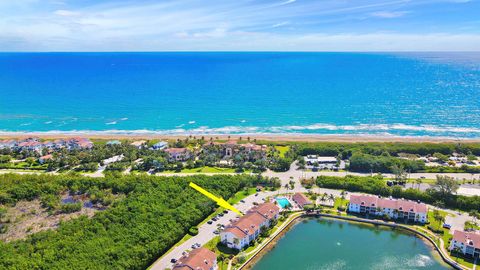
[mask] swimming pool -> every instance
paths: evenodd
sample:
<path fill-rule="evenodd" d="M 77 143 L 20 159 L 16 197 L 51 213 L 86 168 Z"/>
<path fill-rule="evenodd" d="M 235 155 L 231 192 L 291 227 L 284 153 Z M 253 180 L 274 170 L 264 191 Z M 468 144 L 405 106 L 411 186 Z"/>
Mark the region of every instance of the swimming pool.
<path fill-rule="evenodd" d="M 281 207 L 281 208 L 285 208 L 289 206 L 290 204 L 289 200 L 286 198 L 281 197 L 279 198 L 275 198 L 275 199 L 277 202 Z"/>

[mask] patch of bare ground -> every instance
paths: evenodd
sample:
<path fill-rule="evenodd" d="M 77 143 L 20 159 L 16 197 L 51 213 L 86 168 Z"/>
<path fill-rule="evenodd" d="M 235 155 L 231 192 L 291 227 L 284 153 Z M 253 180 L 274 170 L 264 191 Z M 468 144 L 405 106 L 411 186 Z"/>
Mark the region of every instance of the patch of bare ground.
<path fill-rule="evenodd" d="M 85 215 L 91 217 L 99 210 L 92 207 L 82 207 L 81 210 L 73 213 L 50 213 L 44 208 L 42 208 L 40 200 L 37 200 L 30 201 L 20 201 L 14 206 L 8 208 L 6 214 L 2 219 L 0 224 L 7 227 L 5 233 L 0 233 L 0 240 L 7 242 L 26 238 L 28 235 L 50 229 L 56 229 L 61 221 L 65 221 L 77 218 L 82 215 Z"/>

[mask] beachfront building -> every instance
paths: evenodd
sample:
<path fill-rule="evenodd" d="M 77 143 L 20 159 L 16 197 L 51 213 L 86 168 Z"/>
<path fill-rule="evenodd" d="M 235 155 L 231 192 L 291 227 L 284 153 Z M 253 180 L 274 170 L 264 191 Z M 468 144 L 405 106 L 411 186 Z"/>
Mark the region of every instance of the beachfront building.
<path fill-rule="evenodd" d="M 163 141 L 159 141 L 161 142 L 156 143 L 153 145 L 152 145 L 151 149 L 154 150 L 162 150 L 167 148 L 168 146 L 168 142 Z"/>
<path fill-rule="evenodd" d="M 74 150 L 89 149 L 93 148 L 93 142 L 91 142 L 88 138 L 84 138 L 78 137 L 80 138 L 74 138 L 64 141 L 64 147 L 65 147 L 69 150 Z"/>
<path fill-rule="evenodd" d="M 305 168 L 315 170 L 320 170 L 325 169 L 334 170 L 345 169 L 345 162 L 343 161 L 338 161 L 336 157 L 327 156 L 307 155 L 308 156 L 304 157 L 305 163 Z"/>
<path fill-rule="evenodd" d="M 202 151 L 210 152 L 214 152 L 218 153 L 220 157 L 224 160 L 228 160 L 234 158 L 237 154 L 241 154 L 248 160 L 252 161 L 264 158 L 266 155 L 267 149 L 267 145 L 258 145 L 253 143 L 239 144 L 236 140 L 231 140 L 224 143 L 218 142 L 209 142 L 203 145 Z"/>
<path fill-rule="evenodd" d="M 174 162 L 178 162 L 185 161 L 191 158 L 191 152 L 186 148 L 169 148 L 164 150 L 168 155 L 169 161 Z"/>
<path fill-rule="evenodd" d="M 144 147 L 146 143 L 146 141 L 144 140 L 138 140 L 140 141 L 135 141 L 130 144 L 131 145 L 137 148 L 138 149 L 140 149 Z"/>
<path fill-rule="evenodd" d="M 107 141 L 106 144 L 106 145 L 110 146 L 117 145 L 121 145 L 121 142 L 118 140 L 109 140 L 111 141 Z"/>
<path fill-rule="evenodd" d="M 303 208 L 307 205 L 312 205 L 312 202 L 302 193 L 296 192 L 292 197 L 293 201 L 297 204 L 299 208 Z"/>
<path fill-rule="evenodd" d="M 218 270 L 217 261 L 217 257 L 215 253 L 206 248 L 202 247 L 201 248 L 195 249 L 183 256 L 173 265 L 173 270 Z"/>
<path fill-rule="evenodd" d="M 480 232 L 468 232 L 455 230 L 449 248 L 450 251 L 457 251 L 462 253 L 463 255 L 476 258 L 480 258 Z"/>
<path fill-rule="evenodd" d="M 382 198 L 377 196 L 363 195 L 351 195 L 349 204 L 348 211 L 353 213 L 366 214 L 380 216 L 387 216 L 393 219 L 401 219 L 410 222 L 426 223 L 428 210 L 427 205 L 423 203 L 402 199 Z"/>
<path fill-rule="evenodd" d="M 0 140 L 0 149 L 14 149 L 17 145 L 17 141 L 15 140 Z"/>
<path fill-rule="evenodd" d="M 280 210 L 275 203 L 267 202 L 260 205 L 252 207 L 245 215 L 234 221 L 229 225 L 220 234 L 221 242 L 227 246 L 227 247 L 239 250 L 247 246 L 260 235 L 262 228 L 268 228 L 278 218 Z"/>

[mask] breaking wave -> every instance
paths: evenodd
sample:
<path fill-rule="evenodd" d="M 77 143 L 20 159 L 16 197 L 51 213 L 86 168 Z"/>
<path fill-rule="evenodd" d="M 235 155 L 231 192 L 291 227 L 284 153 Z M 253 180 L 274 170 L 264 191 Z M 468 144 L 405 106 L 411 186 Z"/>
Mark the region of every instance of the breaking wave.
<path fill-rule="evenodd" d="M 68 130 L 32 131 L 12 131 L 4 130 L 3 133 L 20 133 L 24 132 L 47 133 L 57 133 L 120 134 L 147 134 L 170 135 L 200 135 L 245 134 L 283 134 L 306 135 L 313 135 L 317 134 L 326 135 L 366 135 L 389 136 L 428 136 L 437 137 L 441 136 L 446 137 L 464 137 L 469 138 L 476 137 L 480 137 L 480 128 L 470 127 L 424 125 L 388 124 L 369 124 L 347 125 L 337 125 L 331 124 L 318 123 L 306 125 L 290 125 L 265 127 L 255 126 L 235 126 L 213 127 L 203 126 L 192 128 L 184 128 L 184 125 L 177 126 L 176 128 L 155 130 L 148 129 L 128 130 L 111 129 L 107 130 Z M 114 121 L 105 124 L 112 125 L 118 123 Z"/>

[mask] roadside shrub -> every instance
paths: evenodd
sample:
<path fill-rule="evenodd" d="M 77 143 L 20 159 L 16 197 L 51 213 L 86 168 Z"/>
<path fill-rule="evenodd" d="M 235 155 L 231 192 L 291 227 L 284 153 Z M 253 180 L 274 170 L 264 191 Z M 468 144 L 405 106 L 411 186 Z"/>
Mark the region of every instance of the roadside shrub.
<path fill-rule="evenodd" d="M 196 226 L 194 226 L 189 229 L 189 234 L 193 236 L 197 235 L 199 231 L 198 232 L 198 227 Z"/>

